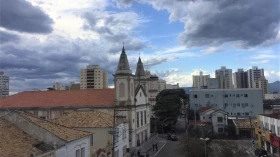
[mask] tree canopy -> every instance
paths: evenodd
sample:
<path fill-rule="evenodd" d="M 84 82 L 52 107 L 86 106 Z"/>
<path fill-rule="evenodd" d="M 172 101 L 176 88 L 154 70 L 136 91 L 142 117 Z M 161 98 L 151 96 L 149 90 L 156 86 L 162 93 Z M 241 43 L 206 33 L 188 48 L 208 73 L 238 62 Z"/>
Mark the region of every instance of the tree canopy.
<path fill-rule="evenodd" d="M 177 118 L 181 113 L 181 108 L 187 98 L 187 96 L 184 90 L 182 89 L 167 89 L 162 91 L 157 95 L 156 100 L 156 104 L 152 109 L 157 117 L 164 118 L 170 117 Z"/>

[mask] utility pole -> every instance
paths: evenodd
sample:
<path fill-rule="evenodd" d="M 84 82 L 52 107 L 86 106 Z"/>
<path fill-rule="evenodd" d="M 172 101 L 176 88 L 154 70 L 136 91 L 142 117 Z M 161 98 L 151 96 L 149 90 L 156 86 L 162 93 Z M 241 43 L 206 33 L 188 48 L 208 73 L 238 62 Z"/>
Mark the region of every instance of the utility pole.
<path fill-rule="evenodd" d="M 114 131 L 112 135 L 113 137 L 112 150 L 112 157 L 114 157 L 115 153 L 114 151 L 115 145 L 115 136 L 116 132 Z M 114 106 L 113 113 L 113 128 L 115 131 L 116 126 L 115 128 L 115 122 L 116 118 L 115 120 L 116 116 L 115 108 Z"/>

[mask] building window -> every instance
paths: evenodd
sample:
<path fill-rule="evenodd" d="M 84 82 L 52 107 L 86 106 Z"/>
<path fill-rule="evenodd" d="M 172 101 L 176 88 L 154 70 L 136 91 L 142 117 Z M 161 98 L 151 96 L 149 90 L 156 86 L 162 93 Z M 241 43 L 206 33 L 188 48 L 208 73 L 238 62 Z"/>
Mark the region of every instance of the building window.
<path fill-rule="evenodd" d="M 144 121 L 146 125 L 147 123 L 147 118 L 146 115 L 147 117 L 146 111 L 145 109 L 144 114 Z"/>
<path fill-rule="evenodd" d="M 139 127 L 139 112 L 137 112 L 137 127 Z"/>
<path fill-rule="evenodd" d="M 217 122 L 223 122 L 223 117 L 217 117 Z"/>
<path fill-rule="evenodd" d="M 236 94 L 236 97 L 239 97 L 239 94 Z"/>
<path fill-rule="evenodd" d="M 93 146 L 93 135 L 90 135 L 90 146 Z"/>
<path fill-rule="evenodd" d="M 245 112 L 245 115 L 248 116 L 249 114 L 249 112 Z"/>
<path fill-rule="evenodd" d="M 248 97 L 248 94 L 244 94 L 244 97 Z"/>
<path fill-rule="evenodd" d="M 229 105 L 226 103 L 225 102 L 224 107 L 227 107 Z"/>
<path fill-rule="evenodd" d="M 143 124 L 143 111 L 141 111 L 141 127 Z"/>
<path fill-rule="evenodd" d="M 223 133 L 224 132 L 224 128 L 218 128 L 218 133 Z"/>
<path fill-rule="evenodd" d="M 240 103 L 237 103 L 237 106 L 240 107 Z"/>
<path fill-rule="evenodd" d="M 202 118 L 205 119 L 205 117 Z"/>
<path fill-rule="evenodd" d="M 125 97 L 125 87 L 124 83 L 120 83 L 119 86 L 119 96 L 121 97 Z"/>
<path fill-rule="evenodd" d="M 240 112 L 237 112 L 237 116 L 240 116 L 241 115 Z"/>
<path fill-rule="evenodd" d="M 228 95 L 226 94 L 225 93 L 224 97 L 228 98 Z"/>
<path fill-rule="evenodd" d="M 130 91 L 131 90 L 130 92 L 132 97 L 134 94 L 134 89 L 133 91 L 134 87 L 133 89 L 133 83 L 131 83 Z"/>
<path fill-rule="evenodd" d="M 81 157 L 81 150 L 79 149 L 77 150 L 76 151 L 76 157 Z"/>
<path fill-rule="evenodd" d="M 271 133 L 274 134 L 276 133 L 275 129 L 275 125 L 271 125 Z"/>
<path fill-rule="evenodd" d="M 193 95 L 193 98 L 198 98 L 198 96 L 197 95 Z"/>
<path fill-rule="evenodd" d="M 211 116 L 208 118 L 211 119 Z"/>
<path fill-rule="evenodd" d="M 245 103 L 246 108 L 248 105 L 248 103 Z"/>
<path fill-rule="evenodd" d="M 85 157 L 85 147 L 84 147 L 82 148 L 81 149 L 81 157 Z"/>
<path fill-rule="evenodd" d="M 205 94 L 205 98 L 209 98 L 209 94 Z"/>

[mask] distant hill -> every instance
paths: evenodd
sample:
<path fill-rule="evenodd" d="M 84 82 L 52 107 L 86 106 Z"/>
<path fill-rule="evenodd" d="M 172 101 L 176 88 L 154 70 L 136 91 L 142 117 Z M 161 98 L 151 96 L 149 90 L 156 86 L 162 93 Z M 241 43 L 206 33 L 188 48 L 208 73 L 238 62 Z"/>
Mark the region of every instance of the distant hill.
<path fill-rule="evenodd" d="M 268 83 L 268 93 L 271 93 L 276 92 L 280 93 L 280 81 L 276 81 L 272 83 Z"/>

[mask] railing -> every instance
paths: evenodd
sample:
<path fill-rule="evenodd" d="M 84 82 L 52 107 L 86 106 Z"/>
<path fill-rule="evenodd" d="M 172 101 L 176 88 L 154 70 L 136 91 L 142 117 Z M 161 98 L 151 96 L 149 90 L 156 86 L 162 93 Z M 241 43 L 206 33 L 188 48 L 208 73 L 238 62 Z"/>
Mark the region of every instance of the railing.
<path fill-rule="evenodd" d="M 55 157 L 55 151 L 51 151 L 43 154 L 41 154 L 35 157 Z"/>

